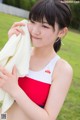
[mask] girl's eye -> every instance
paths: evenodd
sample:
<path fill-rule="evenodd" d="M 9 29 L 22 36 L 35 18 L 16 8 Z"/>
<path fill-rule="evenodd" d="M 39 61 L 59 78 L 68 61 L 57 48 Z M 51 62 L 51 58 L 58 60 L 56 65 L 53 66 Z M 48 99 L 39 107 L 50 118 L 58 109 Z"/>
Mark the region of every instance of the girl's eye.
<path fill-rule="evenodd" d="M 44 25 L 41 26 L 48 29 L 49 29 L 49 27 Z"/>

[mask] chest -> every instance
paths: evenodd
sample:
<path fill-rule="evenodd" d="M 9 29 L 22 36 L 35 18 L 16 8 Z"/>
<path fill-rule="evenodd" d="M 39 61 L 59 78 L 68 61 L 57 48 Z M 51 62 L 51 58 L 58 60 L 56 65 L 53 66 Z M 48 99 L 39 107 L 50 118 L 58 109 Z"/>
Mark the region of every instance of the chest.
<path fill-rule="evenodd" d="M 19 79 L 18 81 L 19 85 L 28 96 L 30 99 L 38 105 L 40 106 L 44 106 L 46 102 L 48 95 L 50 87 L 50 84 L 48 83 L 46 83 L 36 80 L 33 79 L 28 77 L 23 77 L 25 78 L 19 78 Z"/>
<path fill-rule="evenodd" d="M 40 71 L 42 69 L 49 63 L 50 59 L 44 59 L 46 58 L 42 59 L 31 57 L 30 62 L 30 64 L 29 69 L 33 71 Z"/>
<path fill-rule="evenodd" d="M 24 92 L 28 95 L 31 100 L 40 106 L 44 106 L 46 102 L 49 92 L 52 81 L 52 77 L 54 69 L 55 66 L 57 61 L 59 58 L 57 55 L 56 57 L 51 60 L 50 61 L 48 64 L 46 62 L 47 66 L 46 64 L 44 68 L 44 65 L 42 69 L 42 67 L 40 61 L 37 63 L 36 62 L 38 61 L 34 60 L 29 62 L 32 62 L 31 68 L 33 69 L 30 69 L 28 74 L 23 78 L 19 78 L 18 82 L 20 87 L 22 88 Z M 39 64 L 39 68 L 38 66 Z"/>

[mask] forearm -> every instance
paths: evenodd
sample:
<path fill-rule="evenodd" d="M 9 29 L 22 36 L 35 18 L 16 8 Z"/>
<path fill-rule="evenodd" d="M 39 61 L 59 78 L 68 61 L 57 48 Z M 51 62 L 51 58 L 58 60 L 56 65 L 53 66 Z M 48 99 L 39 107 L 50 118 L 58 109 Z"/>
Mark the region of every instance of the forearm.
<path fill-rule="evenodd" d="M 20 87 L 18 87 L 17 92 L 15 92 L 13 96 L 15 99 L 17 103 L 25 113 L 30 120 L 50 120 L 49 116 L 46 110 L 41 108 L 32 101 L 30 99 L 23 91 Z"/>

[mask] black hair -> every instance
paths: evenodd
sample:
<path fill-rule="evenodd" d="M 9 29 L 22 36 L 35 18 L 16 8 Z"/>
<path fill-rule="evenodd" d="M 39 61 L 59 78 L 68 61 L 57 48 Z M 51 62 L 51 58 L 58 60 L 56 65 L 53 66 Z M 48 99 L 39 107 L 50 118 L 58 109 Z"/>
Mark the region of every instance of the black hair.
<path fill-rule="evenodd" d="M 59 28 L 59 29 L 63 29 L 64 27 L 68 27 L 70 23 L 71 19 L 71 11 L 69 7 L 65 2 L 66 1 L 60 0 L 39 0 L 32 8 L 29 15 L 29 20 L 35 20 L 33 21 L 43 22 L 44 17 L 45 17 L 49 25 L 51 25 L 55 30 L 55 22 L 58 24 Z M 61 46 L 61 39 L 57 38 L 57 39 L 53 46 L 55 51 L 57 52 L 60 48 Z"/>

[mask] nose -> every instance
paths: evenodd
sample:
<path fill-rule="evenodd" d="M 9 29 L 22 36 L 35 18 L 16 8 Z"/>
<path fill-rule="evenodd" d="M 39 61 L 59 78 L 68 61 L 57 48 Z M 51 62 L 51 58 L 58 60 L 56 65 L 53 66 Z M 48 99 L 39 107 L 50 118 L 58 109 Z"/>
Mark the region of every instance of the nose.
<path fill-rule="evenodd" d="M 36 27 L 33 27 L 32 32 L 33 35 L 38 35 L 42 32 L 40 32 L 40 28 L 38 26 L 34 26 Z"/>

